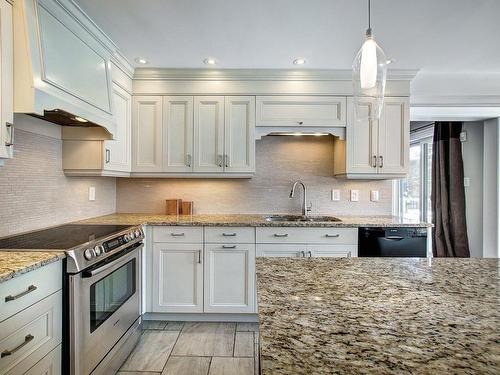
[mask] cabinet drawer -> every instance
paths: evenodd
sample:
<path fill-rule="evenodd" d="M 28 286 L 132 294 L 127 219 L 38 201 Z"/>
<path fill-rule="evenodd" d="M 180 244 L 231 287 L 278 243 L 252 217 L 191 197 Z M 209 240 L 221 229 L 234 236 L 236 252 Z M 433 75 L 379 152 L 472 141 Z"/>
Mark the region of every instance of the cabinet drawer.
<path fill-rule="evenodd" d="M 316 244 L 307 245 L 307 255 L 314 257 L 357 257 L 357 245 L 330 245 Z"/>
<path fill-rule="evenodd" d="M 283 227 L 275 227 L 271 228 L 256 228 L 256 243 L 314 243 L 337 244 L 348 244 L 357 245 L 357 228 L 305 228 Z"/>
<path fill-rule="evenodd" d="M 210 243 L 255 243 L 255 229 L 250 227 L 216 227 L 212 228 L 208 227 L 205 230 L 205 242 Z"/>
<path fill-rule="evenodd" d="M 203 228 L 201 227 L 170 226 L 153 226 L 153 242 L 159 242 L 182 243 L 199 243 L 203 242 Z"/>
<path fill-rule="evenodd" d="M 258 96 L 256 99 L 256 126 L 346 126 L 346 97 L 324 96 Z"/>
<path fill-rule="evenodd" d="M 62 291 L 58 291 L 50 296 L 38 302 L 34 305 L 24 310 L 1 323 L 0 324 L 0 352 L 5 355 L 0 360 L 0 374 L 10 373 L 24 373 L 53 349 L 61 343 L 62 333 Z M 5 353 L 11 353 L 6 356 Z"/>
<path fill-rule="evenodd" d="M 61 345 L 59 345 L 49 353 L 38 362 L 25 373 L 25 368 L 24 363 L 21 363 L 9 372 L 8 371 L 7 375 L 16 375 L 20 374 L 29 375 L 59 375 L 62 373 L 61 364 Z"/>
<path fill-rule="evenodd" d="M 1 322 L 13 315 L 62 288 L 62 261 L 57 261 L 9 280 L 0 284 L 0 322 Z"/>
<path fill-rule="evenodd" d="M 256 244 L 256 255 L 260 257 L 306 257 L 307 251 L 307 245 L 287 244 Z"/>

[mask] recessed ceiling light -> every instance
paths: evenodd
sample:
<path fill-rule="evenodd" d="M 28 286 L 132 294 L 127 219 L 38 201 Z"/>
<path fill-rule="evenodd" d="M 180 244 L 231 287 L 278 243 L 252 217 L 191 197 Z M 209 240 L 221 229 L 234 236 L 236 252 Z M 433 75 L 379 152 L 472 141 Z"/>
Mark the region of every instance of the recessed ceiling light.
<path fill-rule="evenodd" d="M 75 120 L 79 122 L 84 123 L 88 122 L 88 120 L 78 116 L 75 116 L 74 119 Z"/>
<path fill-rule="evenodd" d="M 208 57 L 206 58 L 205 58 L 203 62 L 205 63 L 203 64 L 210 65 L 216 65 L 217 61 L 214 59 L 216 58 Z"/>
<path fill-rule="evenodd" d="M 295 58 L 297 59 L 293 60 L 293 64 L 296 65 L 302 65 L 306 63 L 306 60 L 303 58 Z"/>
<path fill-rule="evenodd" d="M 135 57 L 135 63 L 136 61 L 139 65 L 140 64 L 144 65 L 148 63 L 148 62 L 145 58 L 141 57 L 137 57 L 136 59 Z"/>

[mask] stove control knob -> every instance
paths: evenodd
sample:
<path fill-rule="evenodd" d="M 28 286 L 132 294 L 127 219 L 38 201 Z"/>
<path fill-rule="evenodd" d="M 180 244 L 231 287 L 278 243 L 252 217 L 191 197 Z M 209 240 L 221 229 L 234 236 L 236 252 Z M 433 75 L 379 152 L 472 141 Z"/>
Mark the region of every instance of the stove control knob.
<path fill-rule="evenodd" d="M 104 247 L 101 245 L 99 245 L 94 247 L 94 251 L 96 255 L 96 256 L 100 256 L 104 254 Z"/>
<path fill-rule="evenodd" d="M 138 228 L 135 232 L 135 234 L 136 238 L 142 237 L 141 236 L 142 234 L 140 230 Z"/>
<path fill-rule="evenodd" d="M 84 257 L 85 259 L 90 261 L 94 256 L 94 253 L 92 249 L 86 249 L 84 252 Z"/>
<path fill-rule="evenodd" d="M 126 243 L 130 241 L 130 238 L 128 234 L 125 234 L 123 237 L 123 238 Z"/>
<path fill-rule="evenodd" d="M 135 236 L 134 232 L 130 232 L 128 235 L 131 240 L 132 240 L 136 237 Z"/>

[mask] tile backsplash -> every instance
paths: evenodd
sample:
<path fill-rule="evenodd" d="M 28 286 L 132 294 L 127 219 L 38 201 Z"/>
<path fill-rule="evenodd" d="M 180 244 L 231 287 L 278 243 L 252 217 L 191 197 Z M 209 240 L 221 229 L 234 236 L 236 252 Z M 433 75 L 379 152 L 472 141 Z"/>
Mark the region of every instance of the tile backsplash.
<path fill-rule="evenodd" d="M 104 214 L 114 213 L 116 205 L 116 187 L 115 178 L 66 177 L 62 171 L 62 143 L 61 139 L 17 129 L 15 151 L 14 158 L 6 161 L 4 166 L 0 168 L 0 236 L 4 236 Z M 88 201 L 88 192 L 89 186 L 96 186 L 96 201 Z"/>
<path fill-rule="evenodd" d="M 117 212 L 164 213 L 165 207 L 164 199 L 177 198 L 194 201 L 194 213 L 300 213 L 302 198 L 301 190 L 293 200 L 288 198 L 293 180 L 301 179 L 308 187 L 308 199 L 312 202 L 314 214 L 344 215 L 391 215 L 392 206 L 392 181 L 365 181 L 338 179 L 333 177 L 333 136 L 303 136 L 299 137 L 289 136 L 267 136 L 256 142 L 256 175 L 251 179 L 153 179 L 117 178 Z M 349 202 L 350 189 L 359 190 L 359 202 Z M 379 202 L 370 202 L 370 190 L 380 190 Z M 339 189 L 341 193 L 340 201 L 331 201 L 331 189 Z"/>

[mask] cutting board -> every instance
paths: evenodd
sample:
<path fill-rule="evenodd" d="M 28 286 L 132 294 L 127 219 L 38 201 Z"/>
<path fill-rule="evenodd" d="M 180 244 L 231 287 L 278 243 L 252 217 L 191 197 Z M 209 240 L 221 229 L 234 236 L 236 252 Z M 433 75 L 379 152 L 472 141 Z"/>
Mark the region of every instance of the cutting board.
<path fill-rule="evenodd" d="M 181 211 L 182 200 L 180 199 L 167 199 L 166 202 L 166 214 L 169 215 L 179 215 Z"/>
<path fill-rule="evenodd" d="M 181 214 L 184 215 L 192 215 L 193 213 L 193 202 L 191 201 L 182 201 L 181 204 Z"/>

